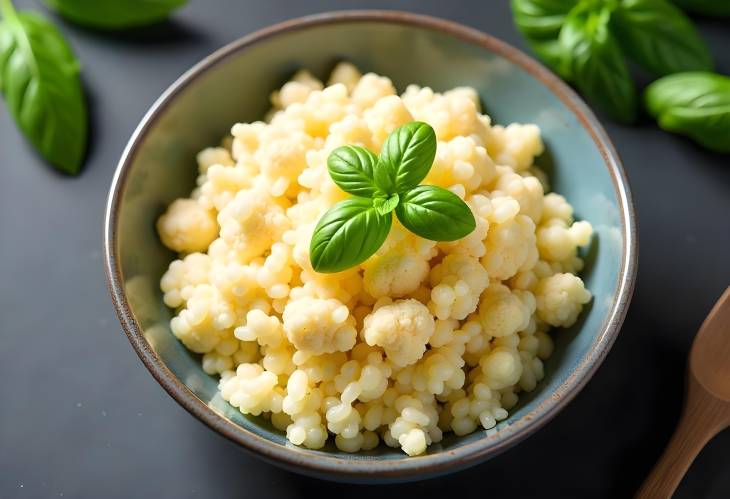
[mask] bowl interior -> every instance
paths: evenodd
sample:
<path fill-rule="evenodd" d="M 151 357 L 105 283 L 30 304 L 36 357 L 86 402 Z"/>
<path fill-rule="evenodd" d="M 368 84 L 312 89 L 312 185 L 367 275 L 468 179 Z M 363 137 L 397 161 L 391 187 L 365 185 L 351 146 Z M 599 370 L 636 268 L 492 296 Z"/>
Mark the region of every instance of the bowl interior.
<path fill-rule="evenodd" d="M 307 68 L 323 79 L 338 60 L 349 60 L 365 71 L 373 71 L 391 78 L 400 92 L 411 82 L 439 91 L 466 85 L 476 88 L 493 123 L 535 123 L 541 128 L 547 151 L 539 161 L 549 171 L 552 188 L 573 203 L 577 218 L 589 220 L 595 228 L 595 238 L 587 253 L 587 264 L 582 276 L 595 298 L 573 329 L 553 331 L 557 349 L 546 366 L 546 377 L 532 393 L 522 395 L 518 406 L 499 427 L 503 432 L 478 431 L 465 437 L 449 437 L 429 448 L 428 454 L 454 450 L 485 438 L 488 447 L 516 428 L 534 423 L 529 414 L 554 396 L 556 391 L 569 377 L 583 375 L 579 367 L 604 332 L 619 286 L 625 244 L 619 196 L 600 149 L 574 112 L 542 83 L 517 64 L 477 44 L 431 28 L 392 22 L 353 19 L 334 23 L 305 26 L 267 37 L 242 49 L 233 50 L 205 70 L 196 73 L 186 84 L 171 93 L 140 133 L 128 161 L 127 174 L 121 178 L 121 195 L 117 215 L 117 252 L 128 302 L 141 331 L 152 349 L 163 362 L 203 403 L 234 423 L 294 452 L 340 456 L 349 460 L 404 460 L 405 454 L 381 446 L 374 451 L 353 455 L 341 453 L 332 446 L 317 452 L 295 448 L 261 418 L 243 416 L 218 396 L 216 379 L 202 372 L 199 357 L 187 351 L 171 334 L 168 323 L 173 313 L 163 304 L 158 282 L 174 255 L 160 244 L 153 223 L 173 199 L 190 194 L 196 174 L 195 155 L 200 149 L 218 143 L 234 123 L 261 119 L 268 107 L 269 93 L 286 81 L 297 68 Z"/>

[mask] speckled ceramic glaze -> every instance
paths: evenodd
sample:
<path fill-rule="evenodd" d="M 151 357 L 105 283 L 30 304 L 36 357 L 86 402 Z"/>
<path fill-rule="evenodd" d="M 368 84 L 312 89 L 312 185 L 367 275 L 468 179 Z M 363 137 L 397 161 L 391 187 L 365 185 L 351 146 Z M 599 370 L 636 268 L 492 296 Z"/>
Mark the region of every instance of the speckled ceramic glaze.
<path fill-rule="evenodd" d="M 540 428 L 577 394 L 603 360 L 619 331 L 632 290 L 636 267 L 635 223 L 628 187 L 615 150 L 594 116 L 574 93 L 547 70 L 517 50 L 481 32 L 438 19 L 404 13 L 371 11 L 325 14 L 287 22 L 249 35 L 219 50 L 188 71 L 163 94 L 139 125 L 123 154 L 111 188 L 105 226 L 105 262 L 112 298 L 125 332 L 145 365 L 172 397 L 203 422 L 263 458 L 295 471 L 329 479 L 359 481 L 387 481 L 410 480 L 458 470 L 492 457 Z M 480 430 L 463 437 L 448 436 L 421 456 L 411 457 L 386 447 L 351 455 L 329 447 L 316 451 L 295 447 L 261 418 L 244 416 L 221 399 L 216 379 L 203 373 L 199 357 L 186 350 L 169 331 L 170 310 L 163 304 L 158 282 L 175 255 L 160 245 L 153 223 L 173 199 L 190 194 L 196 174 L 195 154 L 204 147 L 217 143 L 235 122 L 260 120 L 268 107 L 268 95 L 288 79 L 297 68 L 307 68 L 323 78 L 339 59 L 351 61 L 361 69 L 389 76 L 400 91 L 411 82 L 441 91 L 466 84 L 477 89 L 494 123 L 535 123 L 541 128 L 547 151 L 539 161 L 550 173 L 553 188 L 568 198 L 579 218 L 591 221 L 596 233 L 587 253 L 583 278 L 595 298 L 572 329 L 555 331 L 556 351 L 546 364 L 546 377 L 533 392 L 521 395 L 519 404 L 493 435 Z"/>

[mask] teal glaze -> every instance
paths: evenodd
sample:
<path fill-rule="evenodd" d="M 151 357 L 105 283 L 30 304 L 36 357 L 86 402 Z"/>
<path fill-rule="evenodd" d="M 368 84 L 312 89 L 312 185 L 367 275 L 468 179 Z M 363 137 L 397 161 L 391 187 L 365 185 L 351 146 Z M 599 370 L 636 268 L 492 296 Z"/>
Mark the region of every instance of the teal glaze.
<path fill-rule="evenodd" d="M 167 91 L 143 121 L 124 154 L 110 195 L 106 228 L 106 262 L 112 296 L 129 339 L 153 374 L 178 401 L 207 424 L 263 457 L 293 470 L 331 479 L 392 481 L 413 479 L 460 469 L 494 455 L 546 423 L 582 387 L 608 351 L 623 319 L 633 285 L 636 255 L 632 207 L 624 178 L 612 147 L 590 112 L 568 88 L 529 58 L 504 44 L 472 30 L 443 21 L 399 13 L 365 12 L 317 16 L 275 27 L 233 44 L 200 63 Z M 493 123 L 535 123 L 541 128 L 547 151 L 538 161 L 550 171 L 553 189 L 566 197 L 575 208 L 576 216 L 591 222 L 596 232 L 587 254 L 583 277 L 594 298 L 577 325 L 567 330 L 555 330 L 556 350 L 546 366 L 546 377 L 532 393 L 525 395 L 496 432 L 479 431 L 464 437 L 449 436 L 429 448 L 427 455 L 413 458 L 386 447 L 353 455 L 340 452 L 331 446 L 316 452 L 291 445 L 262 418 L 243 416 L 219 397 L 216 380 L 202 372 L 199 356 L 188 352 L 171 334 L 168 323 L 173 314 L 163 303 L 158 281 L 174 255 L 160 244 L 154 228 L 155 220 L 173 199 L 190 194 L 195 178 L 195 154 L 202 148 L 218 143 L 234 123 L 261 119 L 268 106 L 268 96 L 299 68 L 307 68 L 323 79 L 338 60 L 350 60 L 362 70 L 389 76 L 400 92 L 411 82 L 440 91 L 465 85 L 476 88 Z"/>

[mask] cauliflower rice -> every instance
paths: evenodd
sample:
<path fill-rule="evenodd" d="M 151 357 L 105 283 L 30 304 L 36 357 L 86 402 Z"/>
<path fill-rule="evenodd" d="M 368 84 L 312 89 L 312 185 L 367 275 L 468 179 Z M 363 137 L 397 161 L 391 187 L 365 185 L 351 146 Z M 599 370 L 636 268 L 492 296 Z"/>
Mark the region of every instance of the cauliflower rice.
<path fill-rule="evenodd" d="M 347 452 L 372 449 L 381 441 L 412 456 L 423 453 L 447 431 L 463 436 L 481 427 L 488 430 L 507 417 L 522 391 L 532 391 L 544 375 L 543 364 L 554 348 L 548 329 L 572 325 L 591 296 L 576 273 L 583 267 L 576 248 L 588 244 L 593 230 L 587 221 L 574 221 L 572 207 L 560 194 L 547 193 L 546 176 L 532 162 L 544 149 L 536 124 L 492 125 L 488 116 L 482 114 L 476 90 L 464 87 L 441 93 L 411 84 L 399 97 L 390 79 L 371 73 L 363 75 L 349 63 L 337 65 L 326 86 L 304 70 L 271 96 L 273 107 L 265 122 L 235 124 L 223 146 L 205 149 L 198 154 L 199 184 L 189 198 L 173 201 L 156 225 L 163 243 L 180 254 L 160 280 L 165 303 L 177 312 L 170 324 L 173 334 L 191 351 L 202 354 L 202 367 L 209 375 L 219 375 L 222 397 L 245 414 L 265 416 L 295 444 L 319 450 L 332 434 L 336 447 Z M 437 157 L 424 183 L 449 188 L 470 206 L 478 224 L 466 238 L 445 244 L 422 239 L 403 228 L 394 217 L 392 231 L 378 252 L 359 266 L 334 275 L 314 272 L 309 261 L 309 243 L 315 223 L 329 207 L 348 196 L 331 181 L 326 164 L 330 151 L 347 143 L 378 151 L 390 131 L 414 119 L 432 125 L 438 140 Z"/>

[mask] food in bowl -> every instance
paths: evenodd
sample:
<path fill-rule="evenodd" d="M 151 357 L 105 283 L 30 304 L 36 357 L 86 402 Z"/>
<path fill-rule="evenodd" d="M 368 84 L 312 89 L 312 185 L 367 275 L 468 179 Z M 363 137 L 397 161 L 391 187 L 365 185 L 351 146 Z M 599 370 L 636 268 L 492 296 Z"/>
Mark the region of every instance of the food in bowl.
<path fill-rule="evenodd" d="M 390 79 L 370 73 L 363 75 L 353 66 L 343 62 L 335 68 L 326 86 L 304 70 L 272 95 L 273 108 L 262 122 L 235 124 L 222 146 L 205 149 L 197 156 L 201 176 L 189 198 L 175 200 L 157 222 L 162 243 L 180 254 L 160 280 L 165 303 L 177 311 L 170 325 L 175 336 L 191 351 L 202 354 L 202 368 L 210 375 L 220 375 L 220 395 L 244 414 L 265 416 L 295 444 L 318 450 L 333 434 L 336 447 L 347 452 L 373 449 L 381 441 L 412 456 L 423 453 L 447 431 L 463 436 L 481 427 L 491 432 L 517 402 L 520 392 L 533 390 L 554 347 L 548 330 L 572 325 L 591 296 L 578 274 L 583 265 L 577 249 L 590 243 L 592 228 L 587 221 L 574 221 L 572 207 L 560 194 L 548 192 L 546 174 L 532 163 L 544 151 L 539 129 L 531 124 L 494 125 L 481 111 L 478 93 L 466 86 L 441 93 L 411 84 L 399 97 Z M 469 204 L 477 226 L 468 236 L 454 242 L 437 242 L 418 237 L 394 220 L 386 241 L 375 254 L 357 266 L 338 273 L 319 273 L 312 269 L 309 252 L 313 229 L 324 212 L 348 196 L 330 179 L 327 167 L 328 154 L 336 148 L 349 143 L 377 152 L 393 129 L 415 120 L 430 124 L 439 143 L 434 163 L 423 183 L 447 188 Z"/>

